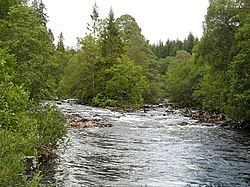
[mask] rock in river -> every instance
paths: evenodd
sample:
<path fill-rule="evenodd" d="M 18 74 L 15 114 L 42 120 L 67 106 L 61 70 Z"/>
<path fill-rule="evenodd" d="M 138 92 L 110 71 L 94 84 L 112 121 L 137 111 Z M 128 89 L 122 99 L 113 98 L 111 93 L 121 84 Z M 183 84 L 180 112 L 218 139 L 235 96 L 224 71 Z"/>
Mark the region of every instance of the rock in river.
<path fill-rule="evenodd" d="M 90 128 L 99 127 L 111 127 L 114 125 L 110 124 L 103 124 L 97 123 L 93 120 L 89 120 L 81 117 L 80 115 L 73 114 L 68 116 L 69 122 L 68 120 L 68 125 L 72 127 Z"/>

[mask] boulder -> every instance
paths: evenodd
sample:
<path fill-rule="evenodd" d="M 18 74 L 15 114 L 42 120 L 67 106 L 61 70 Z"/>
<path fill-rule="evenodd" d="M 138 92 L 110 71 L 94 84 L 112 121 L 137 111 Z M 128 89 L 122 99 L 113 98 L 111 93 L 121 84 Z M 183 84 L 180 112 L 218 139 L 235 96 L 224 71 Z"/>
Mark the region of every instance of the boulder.
<path fill-rule="evenodd" d="M 33 171 L 37 169 L 38 167 L 38 162 L 36 156 L 26 156 L 25 159 L 27 171 Z"/>
<path fill-rule="evenodd" d="M 45 146 L 38 149 L 39 161 L 39 162 L 46 161 L 50 159 L 56 158 L 57 155 L 56 154 L 53 148 L 49 146 Z"/>
<path fill-rule="evenodd" d="M 110 124 L 102 124 L 95 122 L 98 120 L 91 120 L 83 118 L 78 114 L 72 114 L 67 116 L 68 118 L 68 125 L 72 127 L 90 128 L 99 127 L 111 127 L 114 125 Z"/>

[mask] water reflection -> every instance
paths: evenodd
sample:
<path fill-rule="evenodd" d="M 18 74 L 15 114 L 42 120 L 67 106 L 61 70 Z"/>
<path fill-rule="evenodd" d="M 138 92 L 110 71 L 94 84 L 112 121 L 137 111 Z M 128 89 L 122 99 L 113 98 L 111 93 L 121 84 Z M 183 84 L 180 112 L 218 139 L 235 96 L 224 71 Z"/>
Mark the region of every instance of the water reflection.
<path fill-rule="evenodd" d="M 113 128 L 73 129 L 69 130 L 70 143 L 65 152 L 59 152 L 60 158 L 54 166 L 54 171 L 53 176 L 58 180 L 59 186 L 244 186 L 250 186 L 250 139 L 248 134 L 241 132 L 226 130 L 206 124 L 202 124 L 178 114 L 174 115 L 166 115 L 164 108 L 150 110 L 146 114 L 142 111 L 127 113 L 112 113 L 111 111 L 75 105 L 77 106 L 60 106 L 65 108 L 69 107 L 72 112 L 78 112 L 81 107 L 81 115 L 91 117 L 97 115 L 105 121 L 113 124 Z"/>

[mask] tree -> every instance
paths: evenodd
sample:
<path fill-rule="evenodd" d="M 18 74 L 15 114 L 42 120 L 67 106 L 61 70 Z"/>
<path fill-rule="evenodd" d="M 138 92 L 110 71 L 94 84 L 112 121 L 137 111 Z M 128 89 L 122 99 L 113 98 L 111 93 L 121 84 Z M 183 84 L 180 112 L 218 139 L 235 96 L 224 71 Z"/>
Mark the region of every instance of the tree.
<path fill-rule="evenodd" d="M 104 83 L 105 85 L 105 78 L 103 74 L 103 62 L 100 49 L 92 35 L 88 35 L 81 40 L 82 49 L 70 59 L 65 69 L 64 75 L 61 80 L 59 84 L 59 92 L 63 93 L 62 95 L 77 97 L 82 103 L 87 104 L 91 104 L 93 97 L 98 93 L 105 88 Z"/>
<path fill-rule="evenodd" d="M 167 57 L 168 55 L 168 53 L 167 46 L 160 40 L 158 44 L 154 44 L 150 46 L 150 47 L 152 51 L 158 58 L 158 59 Z"/>
<path fill-rule="evenodd" d="M 16 71 L 14 82 L 19 85 L 24 85 L 24 89 L 29 91 L 31 93 L 31 97 L 37 99 L 37 100 L 50 97 L 50 93 L 53 92 L 53 82 L 51 82 L 51 76 L 49 60 L 53 50 L 53 43 L 49 34 L 46 27 L 43 26 L 40 19 L 36 17 L 34 10 L 30 7 L 24 6 L 18 6 L 11 9 L 6 19 L 1 22 L 0 27 L 0 38 L 2 41 L 1 45 L 10 49 L 10 52 L 16 56 L 17 63 L 15 71 Z"/>
<path fill-rule="evenodd" d="M 22 184 L 24 177 L 19 176 L 25 172 L 25 166 L 22 160 L 24 157 L 24 155 L 35 155 L 35 149 L 38 144 L 38 139 L 36 135 L 37 131 L 35 125 L 33 126 L 30 124 L 34 124 L 25 111 L 28 107 L 29 103 L 29 97 L 28 93 L 23 90 L 21 86 L 17 86 L 13 84 L 12 80 L 14 72 L 15 60 L 14 56 L 9 54 L 7 50 L 0 48 L 0 115 L 0 136 L 1 140 L 0 145 L 0 184 L 4 186 L 15 186 L 18 184 Z"/>
<path fill-rule="evenodd" d="M 144 100 L 142 94 L 144 90 L 148 85 L 147 84 L 146 78 L 147 77 L 143 76 L 143 71 L 141 67 L 134 64 L 127 56 L 123 55 L 122 57 L 118 59 L 118 64 L 115 64 L 112 68 L 105 70 L 112 74 L 112 79 L 106 82 L 106 86 L 104 92 L 99 93 L 93 100 L 94 104 L 101 106 L 111 106 L 123 108 L 133 108 L 131 109 L 142 107 L 144 104 Z"/>
<path fill-rule="evenodd" d="M 108 71 L 113 65 L 118 63 L 118 60 L 122 53 L 123 44 L 121 40 L 119 28 L 114 17 L 114 13 L 111 9 L 107 20 L 102 22 L 99 19 L 96 4 L 93 8 L 93 15 L 91 15 L 93 25 L 88 24 L 88 29 L 92 32 L 79 41 L 82 47 L 78 54 L 73 57 L 68 64 L 65 73 L 65 75 L 60 83 L 60 90 L 67 90 L 73 96 L 77 97 L 82 103 L 87 104 L 91 104 L 94 97 L 100 93 L 104 93 L 105 88 L 108 81 L 112 78 L 112 74 Z"/>
<path fill-rule="evenodd" d="M 81 81 L 79 78 L 81 74 L 81 70 L 84 65 L 82 58 L 82 51 L 79 52 L 71 57 L 66 66 L 61 80 L 60 80 L 58 88 L 58 95 L 63 98 L 67 98 L 76 97 L 77 93 L 77 89 L 79 88 L 79 84 Z"/>
<path fill-rule="evenodd" d="M 88 35 L 81 41 L 82 47 L 82 62 L 84 63 L 84 67 L 82 67 L 82 71 L 80 76 L 81 82 L 79 86 L 78 92 L 77 96 L 83 103 L 88 104 L 92 103 L 92 100 L 95 96 L 96 95 L 101 92 L 105 89 L 105 84 L 107 79 L 105 75 L 105 69 L 109 68 L 103 67 L 103 58 L 101 54 L 101 50 L 97 44 L 96 43 L 96 39 L 92 37 L 94 36 Z"/>
<path fill-rule="evenodd" d="M 176 57 L 174 57 L 174 60 L 169 63 L 168 69 L 166 73 L 167 79 L 167 90 L 169 94 L 169 97 L 171 101 L 177 103 L 182 106 L 186 106 L 189 101 L 192 94 L 189 84 L 189 80 L 186 79 L 191 69 L 191 67 L 189 66 L 191 55 L 184 51 L 178 51 Z"/>
<path fill-rule="evenodd" d="M 183 44 L 184 46 L 183 42 L 178 39 L 176 40 L 170 40 L 168 39 L 165 43 L 164 45 L 162 41 L 161 40 L 158 44 L 154 44 L 150 46 L 153 52 L 158 58 L 158 59 L 162 58 L 166 58 L 168 56 L 175 56 L 177 52 L 177 51 L 184 50 L 185 50 Z"/>
<path fill-rule="evenodd" d="M 197 44 L 198 40 L 198 38 L 195 38 L 193 34 L 190 32 L 187 38 L 187 39 L 184 40 L 183 46 L 183 50 L 185 50 L 191 54 L 192 54 L 192 50 L 195 45 Z"/>
<path fill-rule="evenodd" d="M 200 84 L 200 89 L 196 91 L 194 95 L 198 95 L 202 100 L 203 107 L 213 109 L 217 111 L 225 113 L 235 121 L 238 122 L 242 120 L 248 121 L 250 117 L 249 105 L 250 101 L 249 90 L 250 85 L 249 72 L 249 51 L 250 47 L 249 42 L 250 35 L 249 34 L 250 30 L 249 23 L 250 23 L 249 16 L 249 1 L 245 0 L 210 0 L 210 4 L 208 10 L 204 27 L 204 35 L 199 45 L 199 60 L 204 64 L 206 71 L 202 81 Z"/>
<path fill-rule="evenodd" d="M 240 28 L 236 30 L 235 37 L 237 43 L 237 47 L 238 50 L 231 63 L 229 66 L 230 85 L 230 89 L 227 109 L 226 111 L 228 115 L 230 115 L 233 119 L 237 121 L 244 120 L 250 120 L 250 76 L 249 78 L 250 70 L 250 61 L 249 63 L 250 55 L 250 21 L 249 4 L 245 3 L 242 7 L 243 10 L 240 14 Z M 248 11 L 243 11 L 246 10 L 248 6 Z"/>
<path fill-rule="evenodd" d="M 99 17 L 98 7 L 96 3 L 95 3 L 93 7 L 93 10 L 91 15 L 90 15 L 92 23 L 92 24 L 91 26 L 88 22 L 87 27 L 87 28 L 90 32 L 94 38 L 95 39 L 97 39 L 99 37 L 101 30 L 101 19 Z"/>
<path fill-rule="evenodd" d="M 165 57 L 167 58 L 162 58 L 158 60 L 159 66 L 159 71 L 161 75 L 166 75 L 166 72 L 168 68 L 170 62 L 174 60 L 172 59 L 175 57 L 169 56 Z"/>
<path fill-rule="evenodd" d="M 149 83 L 149 89 L 144 91 L 143 97 L 147 103 L 153 103 L 158 99 L 159 95 L 160 83 L 159 79 L 160 76 L 157 70 L 158 68 L 157 58 L 151 50 L 149 45 L 142 34 L 141 35 L 141 30 L 133 17 L 129 15 L 122 15 L 118 20 L 120 26 L 123 33 L 122 41 L 124 41 L 124 52 L 135 64 L 141 66 L 143 69 L 145 77 L 146 76 Z"/>
<path fill-rule="evenodd" d="M 230 77 L 228 75 L 229 66 L 235 54 L 234 46 L 235 42 L 235 34 L 239 24 L 239 16 L 240 10 L 237 1 L 227 0 L 210 0 L 210 4 L 208 10 L 205 21 L 204 30 L 204 35 L 199 46 L 201 60 L 206 66 L 207 72 L 201 85 L 200 93 L 203 99 L 203 106 L 207 108 L 211 108 L 217 110 L 221 112 L 225 112 L 225 108 L 227 104 L 230 81 Z"/>
<path fill-rule="evenodd" d="M 46 25 L 48 21 L 48 17 L 46 13 L 46 9 L 45 4 L 41 1 L 43 0 L 33 0 L 32 5 L 36 13 L 37 17 L 38 18 L 40 19 L 43 26 L 47 26 Z"/>
<path fill-rule="evenodd" d="M 121 33 L 117 22 L 116 21 L 113 11 L 111 7 L 109 14 L 108 13 L 107 23 L 105 24 L 100 36 L 100 46 L 104 60 L 105 65 L 104 63 L 105 68 L 108 68 L 112 66 L 117 63 L 117 59 L 123 54 L 123 45 L 124 47 L 121 37 Z"/>
<path fill-rule="evenodd" d="M 11 7 L 18 5 L 25 4 L 27 3 L 27 0 L 1 0 L 0 3 L 0 20 L 5 18 L 7 15 Z"/>
<path fill-rule="evenodd" d="M 60 138 L 65 135 L 66 131 L 64 116 L 57 110 L 55 108 L 43 105 L 42 109 L 32 101 L 30 99 L 29 93 L 24 90 L 22 86 L 15 85 L 12 81 L 14 77 L 14 71 L 16 63 L 14 56 L 9 54 L 8 50 L 0 48 L 0 140 L 1 138 L 0 147 L 0 184 L 3 186 L 39 186 L 40 177 L 38 173 L 34 173 L 34 177 L 32 179 L 28 179 L 27 172 L 27 166 L 24 159 L 28 156 L 33 156 L 37 157 L 38 155 L 37 149 L 44 146 L 56 146 Z"/>
<path fill-rule="evenodd" d="M 170 100 L 178 105 L 182 107 L 198 106 L 200 103 L 199 99 L 194 93 L 199 89 L 198 85 L 201 80 L 203 76 L 203 68 L 196 60 L 195 53 L 193 53 L 192 57 L 187 51 L 181 50 L 183 51 L 178 51 L 176 57 L 172 58 L 172 61 L 169 62 L 168 68 L 166 74 L 166 78 L 167 78 L 166 82 L 167 86 L 167 92 Z"/>
<path fill-rule="evenodd" d="M 66 69 L 67 64 L 74 54 L 74 50 L 71 52 L 72 49 L 66 49 L 64 48 L 64 44 L 60 42 L 58 42 L 57 49 L 55 50 L 50 58 L 49 62 L 50 66 L 50 70 L 51 74 L 54 79 L 54 81 L 56 89 L 56 95 L 57 97 L 61 97 L 64 95 L 60 94 L 60 90 L 58 89 L 59 85 L 59 83 L 62 79 L 64 75 L 65 67 Z"/>
<path fill-rule="evenodd" d="M 57 45 L 56 50 L 61 52 L 64 53 L 65 51 L 64 41 L 63 43 L 64 39 L 62 32 L 61 32 L 58 38 L 58 42 Z"/>

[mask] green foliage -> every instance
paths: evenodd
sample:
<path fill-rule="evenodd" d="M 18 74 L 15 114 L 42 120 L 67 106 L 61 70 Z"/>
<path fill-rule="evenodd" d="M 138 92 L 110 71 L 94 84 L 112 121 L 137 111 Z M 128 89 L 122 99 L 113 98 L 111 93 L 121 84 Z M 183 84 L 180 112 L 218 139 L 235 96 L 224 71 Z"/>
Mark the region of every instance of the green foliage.
<path fill-rule="evenodd" d="M 82 41 L 81 44 L 84 46 L 82 47 L 83 53 L 82 52 L 83 56 L 84 67 L 82 67 L 82 71 L 80 76 L 81 80 L 81 81 L 78 94 L 78 98 L 85 103 L 91 103 L 94 96 L 102 91 L 104 88 L 105 81 L 108 79 L 105 75 L 105 69 L 108 68 L 105 64 L 104 58 L 102 55 L 102 51 L 99 46 L 96 39 L 91 35 L 87 35 Z"/>
<path fill-rule="evenodd" d="M 198 97 L 202 98 L 202 104 L 204 108 L 208 109 L 212 109 L 216 111 L 222 111 L 221 109 L 225 106 L 227 98 L 227 85 L 224 84 L 224 75 L 214 71 L 212 69 L 210 66 L 206 66 L 206 73 L 203 78 L 202 81 L 199 86 L 200 86 L 200 89 L 195 92 L 194 94 L 197 98 Z"/>
<path fill-rule="evenodd" d="M 123 47 L 124 45 L 121 39 L 121 33 L 113 11 L 111 7 L 107 20 L 106 18 L 106 24 L 104 24 L 103 28 L 104 28 L 101 32 L 99 40 L 100 43 L 99 46 L 101 50 L 102 56 L 104 58 L 105 68 L 108 68 L 115 64 L 117 62 L 117 58 L 119 58 L 123 53 Z"/>
<path fill-rule="evenodd" d="M 0 136 L 1 140 L 0 147 L 1 152 L 0 153 L 0 184 L 4 186 L 12 186 L 16 184 L 21 184 L 22 178 L 21 174 L 25 171 L 25 165 L 23 161 L 24 157 L 24 155 L 21 150 L 22 148 L 26 147 L 25 143 L 29 143 L 27 147 L 29 144 L 30 146 L 30 142 L 24 141 L 24 138 L 20 132 L 13 132 L 1 129 L 0 130 Z"/>
<path fill-rule="evenodd" d="M 149 46 L 140 32 L 140 30 L 135 21 L 131 16 L 127 15 L 115 20 L 113 10 L 111 8 L 108 19 L 102 21 L 98 18 L 98 14 L 94 6 L 92 18 L 92 27 L 88 24 L 88 28 L 91 32 L 90 34 L 85 36 L 80 42 L 82 49 L 69 62 L 65 70 L 65 74 L 60 82 L 59 90 L 66 95 L 73 97 L 77 97 L 81 103 L 88 104 L 93 104 L 101 106 L 105 106 L 110 105 L 124 108 L 126 107 L 137 108 L 143 105 L 144 100 L 152 102 L 159 96 L 159 85 L 158 80 L 159 74 L 157 70 L 158 64 L 154 55 L 151 51 Z M 139 88 L 133 87 L 136 86 L 130 83 L 132 80 L 132 71 L 137 72 L 139 77 L 144 77 L 144 88 L 142 93 L 141 86 L 136 85 Z M 132 70 L 128 72 L 128 67 Z M 142 82 L 138 80 L 138 85 Z M 137 47 L 133 45 L 138 44 Z"/>
<path fill-rule="evenodd" d="M 204 28 L 204 35 L 197 48 L 193 48 L 194 56 L 194 63 L 187 63 L 180 66 L 181 67 L 175 66 L 173 71 L 171 71 L 173 64 L 170 63 L 167 74 L 168 78 L 168 89 L 170 89 L 170 96 L 173 101 L 179 102 L 185 100 L 183 93 L 190 96 L 189 99 L 196 100 L 196 103 L 201 103 L 204 108 L 212 109 L 216 111 L 225 113 L 235 121 L 248 120 L 250 119 L 250 113 L 249 109 L 250 97 L 249 60 L 250 38 L 249 1 L 241 0 L 237 1 L 227 0 L 211 0 L 206 17 Z M 190 102 L 184 102 L 184 105 L 188 105 Z M 198 77 L 199 82 L 194 78 Z M 186 90 L 191 87 L 193 89 Z"/>
<path fill-rule="evenodd" d="M 58 141 L 66 134 L 65 119 L 61 113 L 53 107 L 47 106 L 42 107 L 36 104 L 32 101 L 31 97 L 35 98 L 36 101 L 49 96 L 54 92 L 56 85 L 55 75 L 52 68 L 54 65 L 51 59 L 51 55 L 53 51 L 53 47 L 51 34 L 47 30 L 43 21 L 39 18 L 34 9 L 23 5 L 25 1 L 0 1 L 0 140 L 0 182 L 1 186 L 41 186 L 40 182 L 41 176 L 38 171 L 31 180 L 26 174 L 27 167 L 25 158 L 28 156 L 38 156 L 37 149 L 44 146 L 56 147 Z"/>
<path fill-rule="evenodd" d="M 92 23 L 91 24 L 93 25 L 87 24 L 87 28 L 90 32 L 90 34 L 94 37 L 92 38 L 97 39 L 99 36 L 101 29 L 101 19 L 99 17 L 98 7 L 96 3 L 95 3 L 93 7 L 93 10 L 91 15 L 90 15 Z"/>
<path fill-rule="evenodd" d="M 157 59 L 153 52 L 151 51 L 150 46 L 141 33 L 141 30 L 133 17 L 129 15 L 122 15 L 118 20 L 120 26 L 123 33 L 122 38 L 124 42 L 124 54 L 128 56 L 135 64 L 141 66 L 143 69 L 143 73 L 146 77 L 148 81 L 149 85 L 148 89 L 144 90 L 143 97 L 146 103 L 155 103 L 156 101 L 160 96 L 159 72 L 157 71 L 159 67 L 158 65 Z"/>
<path fill-rule="evenodd" d="M 249 64 L 250 38 L 250 26 L 249 1 L 243 0 L 236 1 L 230 0 L 209 0 L 210 3 L 204 25 L 204 35 L 196 47 L 197 41 L 190 32 L 188 38 L 184 40 L 182 48 L 191 54 L 192 57 L 183 51 L 179 51 L 173 59 L 168 57 L 171 56 L 167 47 L 172 43 L 168 41 L 165 46 L 161 41 L 159 44 L 150 46 L 159 59 L 160 69 L 162 75 L 167 68 L 167 79 L 166 86 L 169 99 L 181 106 L 201 106 L 205 108 L 225 113 L 235 121 L 250 120 L 250 89 L 250 84 L 249 74 L 250 68 Z M 167 58 L 161 59 L 167 55 Z"/>
<path fill-rule="evenodd" d="M 241 119 L 249 119 L 249 77 L 248 79 L 249 69 L 248 65 L 249 63 L 249 47 L 248 43 L 249 39 L 248 30 L 248 24 L 244 21 L 243 17 L 249 17 L 249 13 L 246 11 L 242 11 L 247 4 L 243 1 L 221 0 L 214 0 L 210 2 L 206 18 L 204 36 L 202 39 L 199 50 L 201 59 L 206 65 L 206 73 L 201 84 L 200 83 L 201 89 L 195 93 L 200 94 L 203 102 L 203 106 L 207 108 L 211 108 L 218 111 L 226 113 L 232 118 L 237 121 Z"/>
<path fill-rule="evenodd" d="M 170 56 L 165 57 L 167 58 L 162 58 L 158 60 L 159 66 L 159 70 L 157 71 L 159 71 L 161 75 L 165 75 L 168 68 L 170 62 L 173 61 L 174 57 Z"/>
<path fill-rule="evenodd" d="M 24 164 L 22 160 L 25 155 L 35 155 L 35 148 L 37 145 L 37 139 L 34 135 L 36 131 L 34 126 L 28 127 L 28 125 L 35 124 L 31 122 L 33 122 L 25 112 L 28 105 L 28 95 L 21 87 L 17 87 L 12 83 L 10 82 L 13 70 L 12 70 L 15 60 L 12 56 L 8 54 L 6 50 L 0 49 L 0 60 L 1 64 L 0 73 L 1 77 L 0 88 L 1 97 L 0 98 L 0 137 L 1 141 L 0 146 L 0 184 L 3 184 L 7 186 L 17 183 L 23 178 L 16 174 L 21 174 L 25 169 Z"/>
<path fill-rule="evenodd" d="M 66 90 L 62 89 L 61 90 L 60 82 L 63 78 L 65 74 L 65 69 L 68 63 L 74 54 L 74 52 L 67 49 L 63 49 L 65 50 L 64 53 L 62 49 L 62 51 L 57 49 L 58 50 L 55 50 L 53 54 L 50 58 L 49 62 L 51 75 L 48 76 L 47 85 L 50 86 L 50 92 L 54 92 L 52 94 L 55 95 L 58 97 L 64 98 L 65 97 L 64 92 Z M 50 94 L 52 93 L 47 93 Z"/>
<path fill-rule="evenodd" d="M 167 94 L 172 98 L 169 98 L 173 101 L 175 100 L 179 105 L 183 105 L 188 104 L 189 106 L 192 102 L 191 100 L 187 101 L 187 97 L 191 97 L 191 91 L 192 89 L 188 87 L 192 84 L 188 82 L 193 80 L 192 76 L 189 73 L 190 80 L 183 79 L 182 71 L 185 71 L 185 68 L 192 69 L 190 63 L 183 63 L 186 65 L 183 68 L 179 67 L 177 71 L 180 71 L 175 74 L 174 72 L 168 71 L 168 78 L 166 81 L 165 75 L 168 69 L 169 65 L 171 61 L 175 61 L 174 57 L 179 59 L 180 55 L 179 51 L 185 50 L 187 52 L 191 54 L 194 47 L 198 42 L 198 39 L 194 37 L 192 33 L 189 33 L 188 38 L 183 41 L 177 40 L 168 40 L 165 44 L 160 40 L 158 44 L 154 44 L 150 46 L 151 49 L 158 59 L 158 67 L 156 68 L 161 75 L 155 75 L 159 81 L 154 81 L 150 87 L 155 89 L 151 89 L 151 91 L 156 90 L 161 90 L 157 93 L 153 93 L 150 95 L 157 95 L 158 98 L 163 98 L 167 96 Z M 179 101 L 181 96 L 185 96 L 185 99 L 183 101 Z M 194 73 L 194 78 L 198 74 Z M 179 73 L 181 77 L 177 76 Z M 173 85 L 178 83 L 180 85 Z M 178 93 L 175 95 L 174 94 L 174 92 Z M 174 89 L 178 89 L 175 92 Z M 181 89 L 183 93 L 180 93 Z M 189 64 L 188 66 L 185 64 Z M 172 68 L 174 67 L 170 67 L 170 69 Z M 186 61 L 188 60 L 183 60 Z M 184 73 L 186 76 L 185 72 Z M 176 76 L 176 80 L 175 79 Z"/>
<path fill-rule="evenodd" d="M 9 55 L 7 50 L 5 49 L 1 49 L 0 47 L 0 73 L 1 71 L 0 78 L 0 82 L 2 83 L 10 80 L 12 75 L 13 75 L 13 69 L 15 66 L 15 59 L 13 55 Z"/>
<path fill-rule="evenodd" d="M 15 70 L 14 84 L 23 85 L 24 89 L 29 91 L 32 98 L 39 100 L 45 98 L 51 98 L 50 94 L 48 95 L 52 90 L 50 90 L 51 86 L 47 84 L 52 81 L 47 81 L 50 77 L 51 73 L 50 70 L 51 64 L 49 64 L 49 60 L 53 49 L 52 41 L 46 27 L 43 26 L 40 19 L 36 17 L 35 11 L 31 7 L 23 6 L 16 6 L 18 7 L 11 8 L 6 19 L 1 21 L 0 28 L 0 40 L 2 40 L 1 46 L 5 47 L 9 47 L 10 53 L 15 54 L 17 62 Z"/>
<path fill-rule="evenodd" d="M 167 91 L 169 95 L 170 101 L 174 102 L 180 106 L 190 106 L 197 105 L 197 101 L 193 95 L 193 93 L 197 88 L 196 86 L 200 80 L 202 76 L 201 77 L 202 73 L 201 68 L 195 61 L 195 58 L 185 51 L 178 51 L 176 57 L 173 58 L 173 61 L 170 61 L 167 72 L 166 71 L 167 80 L 166 85 L 167 83 Z"/>
<path fill-rule="evenodd" d="M 75 56 L 70 59 L 65 68 L 65 70 L 61 80 L 60 80 L 58 88 L 58 96 L 62 98 L 76 97 L 75 91 L 77 87 L 77 83 L 79 82 L 76 82 L 80 71 L 79 72 L 78 59 L 76 54 Z"/>
<path fill-rule="evenodd" d="M 112 75 L 112 79 L 106 83 L 106 87 L 103 93 L 98 95 L 94 99 L 94 104 L 101 106 L 113 106 L 123 108 L 138 108 L 143 106 L 144 102 L 142 95 L 143 92 L 147 86 L 146 78 L 143 74 L 142 68 L 132 63 L 128 57 L 124 56 L 118 60 L 118 64 L 113 66 L 112 68 L 105 70 Z"/>
<path fill-rule="evenodd" d="M 56 50 L 63 53 L 65 52 L 65 48 L 64 43 L 63 44 L 64 38 L 62 32 L 61 32 L 58 38 L 58 42 L 57 45 Z"/>
<path fill-rule="evenodd" d="M 5 18 L 6 17 L 8 13 L 10 8 L 17 5 L 24 4 L 28 1 L 26 0 L 0 0 L 0 20 Z"/>
<path fill-rule="evenodd" d="M 210 65 L 216 71 L 223 71 L 227 70 L 229 64 L 232 59 L 233 55 L 232 46 L 234 42 L 234 35 L 237 28 L 238 22 L 238 14 L 240 10 L 237 9 L 237 2 L 230 0 L 211 0 L 206 17 L 204 35 L 202 39 L 202 45 L 200 45 L 200 49 L 201 57 L 203 58 L 203 62 Z"/>
<path fill-rule="evenodd" d="M 29 99 L 29 94 L 20 86 L 18 86 L 11 82 L 13 75 L 13 68 L 15 65 L 15 58 L 7 53 L 8 50 L 0 49 L 0 60 L 1 64 L 0 69 L 0 73 L 1 77 L 0 82 L 0 140 L 1 138 L 0 147 L 0 184 L 3 186 L 30 186 L 34 185 L 39 186 L 39 173 L 33 180 L 28 180 L 25 174 L 26 171 L 25 156 L 37 156 L 37 148 L 44 146 L 55 146 L 58 140 L 66 134 L 65 119 L 60 112 L 51 107 L 48 106 L 42 109 L 37 108 Z"/>
<path fill-rule="evenodd" d="M 244 12 L 242 11 L 241 15 L 242 23 L 241 27 L 236 31 L 235 37 L 237 42 L 238 52 L 236 56 L 234 56 L 233 60 L 230 65 L 229 73 L 230 79 L 230 89 L 228 103 L 226 111 L 232 117 L 237 120 L 250 120 L 250 76 L 249 78 L 250 70 L 250 65 L 249 61 L 250 57 L 250 13 Z"/>
<path fill-rule="evenodd" d="M 194 46 L 198 43 L 198 38 L 195 38 L 191 32 L 190 32 L 187 38 L 187 39 L 184 40 L 183 45 L 183 50 L 184 50 L 190 53 L 191 54 L 192 54 L 192 50 Z"/>
<path fill-rule="evenodd" d="M 27 107 L 27 103 L 29 99 L 29 96 L 21 87 L 15 86 L 11 83 L 6 83 L 4 84 L 0 84 L 0 89 L 1 97 L 0 104 L 1 102 L 0 111 L 1 109 L 0 116 L 1 121 L 0 123 L 2 127 L 6 127 L 7 128 L 14 124 L 16 119 L 17 120 L 16 112 L 23 112 Z"/>
<path fill-rule="evenodd" d="M 165 44 L 161 41 L 160 40 L 158 44 L 154 44 L 150 46 L 150 47 L 153 52 L 157 57 L 159 59 L 165 58 L 171 56 L 176 56 L 177 52 L 181 50 L 184 50 L 192 54 L 192 50 L 195 45 L 197 45 L 198 41 L 198 38 L 195 38 L 192 33 L 189 33 L 188 37 L 182 41 L 178 39 L 176 40 L 167 40 Z"/>
<path fill-rule="evenodd" d="M 82 39 L 81 43 L 82 47 L 82 50 L 73 56 L 68 63 L 65 69 L 64 75 L 62 79 L 59 84 L 59 91 L 63 96 L 72 97 L 77 97 L 82 103 L 89 104 L 92 102 L 93 97 L 103 89 L 102 84 L 104 80 L 103 80 L 102 72 L 104 71 L 104 67 L 100 49 L 97 44 L 95 39 L 91 35 L 87 35 L 86 37 Z"/>
<path fill-rule="evenodd" d="M 42 0 L 33 0 L 32 2 L 32 6 L 35 11 L 37 18 L 39 18 L 41 22 L 42 25 L 45 26 L 46 26 L 46 25 L 48 21 L 48 17 L 46 13 L 45 14 L 46 9 L 45 4 L 43 4 Z"/>
<path fill-rule="evenodd" d="M 56 147 L 59 139 L 63 137 L 66 133 L 67 128 L 63 125 L 67 123 L 66 122 L 65 118 L 61 112 L 54 106 L 45 105 L 40 109 L 39 109 L 35 112 L 33 116 L 36 120 L 37 124 L 37 128 L 39 135 L 39 142 L 41 146 L 47 146 Z"/>

